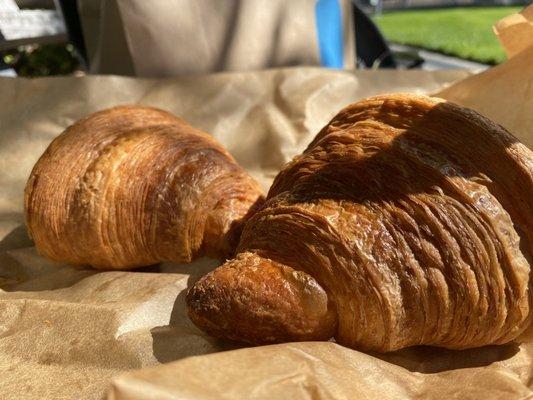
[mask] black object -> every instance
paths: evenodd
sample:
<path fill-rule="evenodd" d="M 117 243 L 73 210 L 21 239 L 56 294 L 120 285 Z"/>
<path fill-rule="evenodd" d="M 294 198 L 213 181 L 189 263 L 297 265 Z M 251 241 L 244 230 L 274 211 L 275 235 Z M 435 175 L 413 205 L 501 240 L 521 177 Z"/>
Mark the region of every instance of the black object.
<path fill-rule="evenodd" d="M 74 46 L 78 55 L 85 66 L 88 68 L 89 64 L 85 43 L 83 37 L 83 33 L 76 0 L 57 0 L 67 29 L 69 40 Z"/>
<path fill-rule="evenodd" d="M 424 61 L 416 51 L 411 51 L 393 52 L 377 26 L 356 3 L 352 1 L 355 30 L 356 53 L 357 57 L 356 63 L 358 67 L 366 68 L 409 69 L 419 67 Z"/>
<path fill-rule="evenodd" d="M 378 28 L 362 9 L 352 2 L 355 28 L 355 36 L 357 60 L 357 65 L 368 68 L 376 67 L 381 68 L 397 68 L 398 66 L 393 54 L 384 38 Z"/>

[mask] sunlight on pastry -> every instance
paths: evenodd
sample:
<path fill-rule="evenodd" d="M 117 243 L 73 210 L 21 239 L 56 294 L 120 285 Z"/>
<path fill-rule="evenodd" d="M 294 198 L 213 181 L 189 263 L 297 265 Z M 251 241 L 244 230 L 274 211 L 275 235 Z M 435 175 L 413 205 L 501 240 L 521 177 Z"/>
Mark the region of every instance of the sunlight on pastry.
<path fill-rule="evenodd" d="M 283 168 L 274 181 L 263 207 L 246 222 L 237 252 L 238 256 L 201 279 L 188 293 L 189 316 L 198 326 L 214 336 L 255 344 L 308 340 L 326 340 L 333 336 L 338 343 L 354 348 L 384 352 L 416 345 L 428 345 L 459 349 L 506 343 L 516 338 L 529 324 L 531 295 L 528 291 L 533 234 L 533 153 L 504 129 L 473 111 L 435 98 L 405 94 L 392 94 L 367 99 L 344 108 L 315 138 L 306 150 Z"/>
<path fill-rule="evenodd" d="M 260 186 L 240 167 L 229 153 L 211 136 L 188 125 L 183 121 L 164 111 L 148 107 L 120 106 L 93 114 L 77 122 L 54 140 L 36 164 L 27 183 L 25 194 L 25 210 L 28 229 L 40 253 L 53 260 L 105 269 L 127 269 L 154 264 L 164 261 L 187 262 L 204 255 L 216 258 L 224 258 L 231 254 L 239 237 L 243 219 L 254 205 L 262 199 Z"/>

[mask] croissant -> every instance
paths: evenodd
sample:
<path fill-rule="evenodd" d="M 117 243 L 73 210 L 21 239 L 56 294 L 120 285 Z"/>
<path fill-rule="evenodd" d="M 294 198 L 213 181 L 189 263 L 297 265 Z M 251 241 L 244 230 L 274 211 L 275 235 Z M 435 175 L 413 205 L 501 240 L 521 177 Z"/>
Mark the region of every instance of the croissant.
<path fill-rule="evenodd" d="M 321 131 L 303 153 L 285 166 L 275 179 L 264 205 L 246 222 L 235 257 L 201 279 L 189 291 L 187 298 L 189 316 L 196 325 L 214 336 L 255 344 L 295 341 L 335 339 L 340 344 L 364 350 L 386 352 L 416 345 L 428 345 L 459 349 L 506 343 L 516 338 L 529 325 L 532 296 L 528 283 L 533 243 L 533 153 L 505 130 L 475 112 L 435 98 L 405 94 L 392 94 L 368 99 L 346 107 Z"/>
<path fill-rule="evenodd" d="M 35 165 L 27 182 L 25 193 L 25 212 L 27 226 L 39 252 L 50 259 L 75 264 L 87 264 L 96 268 L 126 269 L 153 264 L 163 261 L 188 262 L 201 255 L 224 258 L 233 251 L 238 241 L 243 219 L 261 200 L 261 188 L 215 139 L 165 111 L 147 107 L 121 106 L 95 113 L 75 123 L 53 141 Z"/>

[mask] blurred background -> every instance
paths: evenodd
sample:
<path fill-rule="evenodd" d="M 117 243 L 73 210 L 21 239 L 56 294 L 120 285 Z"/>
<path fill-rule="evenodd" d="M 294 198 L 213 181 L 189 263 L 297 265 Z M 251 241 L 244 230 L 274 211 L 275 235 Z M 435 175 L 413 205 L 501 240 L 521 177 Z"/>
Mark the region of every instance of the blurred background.
<path fill-rule="evenodd" d="M 519 11 L 533 0 L 357 0 L 350 3 L 350 16 L 353 26 L 354 66 L 367 69 L 376 68 L 408 69 L 421 68 L 429 70 L 444 69 L 465 69 L 479 71 L 504 61 L 505 57 L 491 26 L 501 18 Z M 108 48 L 107 52 L 94 50 L 95 36 L 121 22 L 120 15 L 111 22 L 103 16 L 106 0 L 0 0 L 0 75 L 31 77 L 58 75 L 82 75 L 88 73 L 116 73 L 134 76 L 123 69 L 98 69 L 94 53 L 118 55 L 117 59 L 127 59 L 121 56 L 120 41 L 101 40 L 99 46 Z M 319 14 L 331 9 L 331 1 L 324 0 L 322 6 L 327 8 L 316 8 L 318 26 L 320 21 Z M 160 40 L 168 40 L 162 31 L 160 38 L 152 34 L 150 48 Z M 160 53 L 145 52 L 142 57 L 161 57 Z M 146 23 L 153 26 L 153 21 L 146 15 Z M 141 14 L 138 18 L 142 22 L 144 18 Z M 113 13 L 107 9 L 108 16 Z"/>

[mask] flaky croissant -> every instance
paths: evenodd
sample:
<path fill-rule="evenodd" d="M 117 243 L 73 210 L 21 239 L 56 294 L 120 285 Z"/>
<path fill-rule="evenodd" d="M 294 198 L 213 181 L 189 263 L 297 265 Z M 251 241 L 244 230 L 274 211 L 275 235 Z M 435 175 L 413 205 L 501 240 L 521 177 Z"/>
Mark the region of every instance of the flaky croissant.
<path fill-rule="evenodd" d="M 40 253 L 51 259 L 76 264 L 87 264 L 97 268 L 126 269 L 153 264 L 163 261 L 188 262 L 201 255 L 224 258 L 233 251 L 240 235 L 241 221 L 261 197 L 261 191 L 258 185 L 214 138 L 188 125 L 183 121 L 164 111 L 147 107 L 121 106 L 95 113 L 75 123 L 53 141 L 34 167 L 25 189 L 25 208 L 27 227 Z"/>
<path fill-rule="evenodd" d="M 246 222 L 236 257 L 204 277 L 190 289 L 187 299 L 190 318 L 200 327 L 215 336 L 256 344 L 287 341 L 336 339 L 341 344 L 355 348 L 384 352 L 421 344 L 457 349 L 509 342 L 518 336 L 529 323 L 531 295 L 529 280 L 533 235 L 533 153 L 503 129 L 473 111 L 433 98 L 404 94 L 392 94 L 368 99 L 346 107 L 319 133 L 303 154 L 285 166 L 276 178 L 263 207 Z"/>

